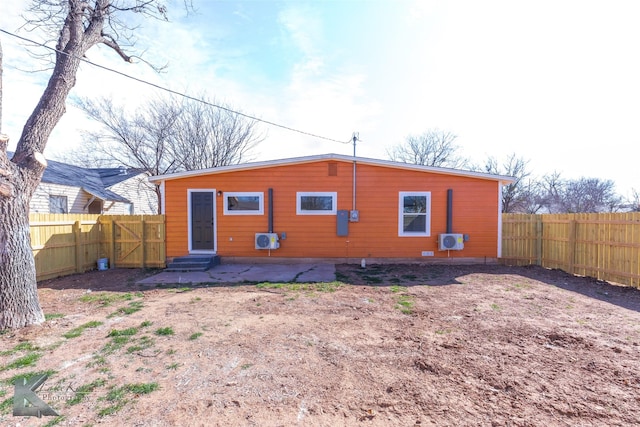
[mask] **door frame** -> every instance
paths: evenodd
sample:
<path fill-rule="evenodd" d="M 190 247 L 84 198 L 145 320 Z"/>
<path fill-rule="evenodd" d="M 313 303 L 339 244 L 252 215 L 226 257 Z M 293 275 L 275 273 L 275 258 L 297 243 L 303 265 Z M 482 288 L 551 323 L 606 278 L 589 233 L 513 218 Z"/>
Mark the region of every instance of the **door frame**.
<path fill-rule="evenodd" d="M 217 222 L 216 199 L 216 189 L 205 189 L 195 188 L 193 189 L 187 189 L 187 207 L 188 233 L 188 250 L 190 254 L 217 254 Z M 212 197 L 213 203 L 213 250 L 193 250 L 192 227 L 192 193 L 199 193 L 201 192 L 206 193 L 210 192 L 214 196 Z"/>

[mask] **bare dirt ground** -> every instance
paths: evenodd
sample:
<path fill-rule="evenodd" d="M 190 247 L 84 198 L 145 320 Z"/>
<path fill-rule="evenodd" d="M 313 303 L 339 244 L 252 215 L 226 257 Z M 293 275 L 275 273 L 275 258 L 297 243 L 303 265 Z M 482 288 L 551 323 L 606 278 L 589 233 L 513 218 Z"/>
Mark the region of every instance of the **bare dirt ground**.
<path fill-rule="evenodd" d="M 473 265 L 459 266 L 391 265 L 366 267 L 338 265 L 339 284 L 288 284 L 150 288 L 134 285 L 148 270 L 112 270 L 68 277 L 40 283 L 41 302 L 49 320 L 42 325 L 0 334 L 0 425 L 227 426 L 355 425 L 372 426 L 621 426 L 640 425 L 640 291 L 538 268 Z M 12 417 L 13 378 L 45 371 L 51 374 L 38 393 L 61 417 Z"/>

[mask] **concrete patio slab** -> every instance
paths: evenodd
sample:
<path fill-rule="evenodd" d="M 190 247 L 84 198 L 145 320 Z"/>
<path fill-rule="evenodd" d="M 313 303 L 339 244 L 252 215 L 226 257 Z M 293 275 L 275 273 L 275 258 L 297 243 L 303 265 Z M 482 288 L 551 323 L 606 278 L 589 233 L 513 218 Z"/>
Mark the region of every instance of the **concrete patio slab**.
<path fill-rule="evenodd" d="M 336 280 L 334 264 L 326 264 L 222 264 L 204 272 L 163 272 L 137 282 L 137 284 L 149 285 L 162 284 L 196 284 L 209 283 L 214 284 L 248 282 L 270 282 L 274 283 L 289 282 L 331 282 Z"/>

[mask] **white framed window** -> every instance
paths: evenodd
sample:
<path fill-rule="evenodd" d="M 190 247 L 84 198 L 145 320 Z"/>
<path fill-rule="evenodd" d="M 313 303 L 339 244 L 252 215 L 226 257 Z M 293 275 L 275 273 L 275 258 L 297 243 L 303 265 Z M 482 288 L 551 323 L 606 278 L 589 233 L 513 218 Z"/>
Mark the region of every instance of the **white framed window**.
<path fill-rule="evenodd" d="M 264 215 L 264 192 L 224 192 L 224 215 Z"/>
<path fill-rule="evenodd" d="M 431 196 L 431 192 L 399 192 L 399 236 L 430 236 Z"/>
<path fill-rule="evenodd" d="M 337 211 L 337 192 L 297 192 L 296 203 L 296 213 L 299 215 L 335 215 Z"/>
<path fill-rule="evenodd" d="M 67 196 L 53 195 L 49 195 L 49 213 L 57 213 L 68 214 L 68 203 Z"/>

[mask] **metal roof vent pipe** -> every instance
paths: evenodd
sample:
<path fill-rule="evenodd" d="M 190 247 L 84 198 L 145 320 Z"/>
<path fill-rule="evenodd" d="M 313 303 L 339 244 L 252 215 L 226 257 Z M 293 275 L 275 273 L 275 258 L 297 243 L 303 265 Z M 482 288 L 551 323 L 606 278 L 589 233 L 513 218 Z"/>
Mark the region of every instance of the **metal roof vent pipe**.
<path fill-rule="evenodd" d="M 449 234 L 453 233 L 452 220 L 452 216 L 453 190 L 448 188 L 447 193 L 447 206 L 446 227 L 446 233 Z"/>
<path fill-rule="evenodd" d="M 273 188 L 269 188 L 268 191 L 268 197 L 269 201 L 268 208 L 268 231 L 269 233 L 273 233 L 274 226 L 273 225 Z"/>

